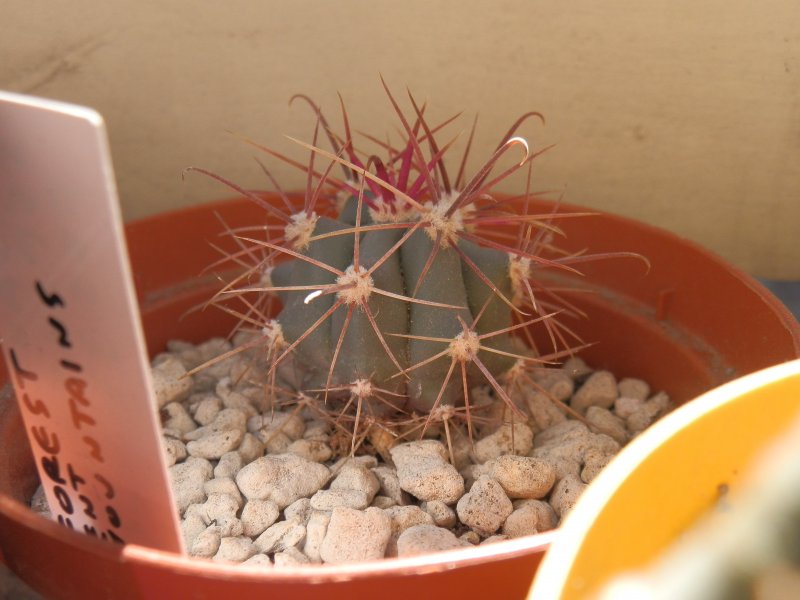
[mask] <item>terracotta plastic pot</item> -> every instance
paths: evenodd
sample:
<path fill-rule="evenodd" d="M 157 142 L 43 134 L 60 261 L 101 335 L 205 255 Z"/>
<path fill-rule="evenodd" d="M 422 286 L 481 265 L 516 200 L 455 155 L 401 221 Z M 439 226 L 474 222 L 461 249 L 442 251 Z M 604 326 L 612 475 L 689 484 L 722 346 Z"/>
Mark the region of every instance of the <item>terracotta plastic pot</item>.
<path fill-rule="evenodd" d="M 537 574 L 530 597 L 539 600 L 565 600 L 591 598 L 610 580 L 617 575 L 642 568 L 658 557 L 720 500 L 720 486 L 724 485 L 727 493 L 736 494 L 747 480 L 748 468 L 753 459 L 800 414 L 800 361 L 791 361 L 735 380 L 701 396 L 665 417 L 630 443 L 594 480 L 568 516 Z"/>
<path fill-rule="evenodd" d="M 642 253 L 652 262 L 649 272 L 639 260 L 616 260 L 585 265 L 583 278 L 554 273 L 545 276 L 555 285 L 574 288 L 566 296 L 586 312 L 589 318 L 568 323 L 585 339 L 599 342 L 582 354 L 594 367 L 610 369 L 620 377 L 638 376 L 682 402 L 735 377 L 800 356 L 800 326 L 787 310 L 756 281 L 704 250 L 663 231 L 618 216 L 603 215 L 562 221 L 570 248 L 603 252 L 624 250 Z M 414 558 L 340 567 L 330 566 L 269 571 L 201 561 L 131 545 L 119 549 L 69 531 L 33 513 L 25 505 L 39 483 L 15 403 L 8 392 L 0 400 L 0 546 L 5 562 L 25 581 L 52 598 L 250 598 L 372 598 L 377 594 L 384 599 L 442 596 L 524 598 L 545 550 L 558 531 L 491 545 Z M 260 221 L 264 212 L 247 201 L 237 200 L 199 206 L 153 217 L 127 226 L 129 249 L 150 353 L 159 352 L 170 337 L 198 341 L 227 332 L 232 324 L 221 311 L 184 312 L 208 297 L 217 285 L 212 276 L 197 275 L 219 255 L 206 242 L 219 240 L 218 212 L 231 228 Z M 553 207 L 545 202 L 534 210 L 549 211 Z"/>

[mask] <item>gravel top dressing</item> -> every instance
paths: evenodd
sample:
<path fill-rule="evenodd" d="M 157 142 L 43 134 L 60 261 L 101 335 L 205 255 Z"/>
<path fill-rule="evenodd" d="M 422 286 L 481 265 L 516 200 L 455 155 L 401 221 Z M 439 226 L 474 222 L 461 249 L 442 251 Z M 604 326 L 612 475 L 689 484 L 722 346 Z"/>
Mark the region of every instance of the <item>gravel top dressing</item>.
<path fill-rule="evenodd" d="M 420 554 L 487 543 L 539 533 L 557 527 L 587 485 L 626 442 L 672 408 L 663 392 L 652 394 L 647 383 L 637 379 L 618 380 L 609 371 L 593 371 L 579 358 L 568 359 L 561 367 L 535 370 L 533 386 L 509 385 L 509 394 L 525 418 L 515 415 L 486 386 L 472 389 L 472 442 L 457 408 L 447 407 L 430 417 L 409 418 L 408 434 L 398 439 L 378 430 L 363 436 L 352 455 L 354 443 L 327 414 L 323 417 L 302 401 L 284 409 L 278 397 L 265 407 L 266 368 L 252 351 L 239 352 L 189 376 L 186 372 L 233 349 L 232 343 L 217 337 L 197 346 L 177 340 L 153 360 L 152 374 L 163 427 L 163 443 L 186 547 L 191 556 L 228 562 L 265 565 L 338 564 Z M 288 361 L 279 374 L 277 385 L 292 378 L 295 366 Z M 39 491 L 32 502 L 35 510 L 48 510 Z"/>

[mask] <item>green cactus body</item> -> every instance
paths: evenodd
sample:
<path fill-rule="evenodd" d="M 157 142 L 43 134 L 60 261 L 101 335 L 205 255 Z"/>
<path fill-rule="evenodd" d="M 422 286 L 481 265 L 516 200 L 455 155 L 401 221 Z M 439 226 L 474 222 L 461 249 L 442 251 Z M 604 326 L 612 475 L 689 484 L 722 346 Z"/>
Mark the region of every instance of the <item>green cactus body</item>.
<path fill-rule="evenodd" d="M 454 309 L 429 306 L 417 303 L 410 303 L 409 335 L 435 337 L 450 339 L 462 332 L 463 329 L 456 316 L 471 322 L 467 292 L 464 283 L 459 255 L 451 248 L 440 247 L 416 295 L 417 299 L 442 303 L 464 308 Z M 410 372 L 409 398 L 413 407 L 422 410 L 429 410 L 433 407 L 452 362 L 445 356 Z M 417 230 L 401 249 L 402 263 L 408 287 L 413 291 L 434 248 L 434 243 L 425 231 Z M 422 362 L 445 349 L 446 344 L 411 338 L 409 342 L 409 360 L 412 366 Z M 441 401 L 451 405 L 461 389 L 460 377 L 450 379 Z"/>
<path fill-rule="evenodd" d="M 398 373 L 398 367 L 386 351 L 364 310 L 357 305 L 353 310 L 335 367 L 338 380 L 343 383 L 351 383 L 358 379 L 366 379 L 389 391 L 400 393 L 404 390 L 404 378 L 392 377 Z M 404 369 L 407 365 L 406 339 L 389 334 L 408 332 L 408 309 L 404 301 L 373 292 L 367 301 L 370 311 L 395 361 Z M 362 268 L 369 269 L 400 239 L 402 233 L 396 230 L 366 231 L 360 238 L 359 262 Z M 395 252 L 371 276 L 376 288 L 401 296 L 406 294 L 399 257 Z M 332 344 L 337 344 L 349 309 L 343 306 L 334 313 L 332 325 Z"/>
<path fill-rule="evenodd" d="M 311 302 L 305 301 L 311 291 L 283 291 L 279 295 L 284 305 L 279 318 L 286 339 L 292 343 L 308 332 L 311 328 L 333 305 L 334 299 L 332 295 L 324 295 Z M 296 349 L 296 354 L 316 383 L 320 382 L 319 373 L 327 371 L 333 355 L 330 320 L 327 320 L 311 331 Z M 303 260 L 296 259 L 278 265 L 272 272 L 273 283 L 280 287 L 296 286 L 329 285 L 335 282 L 335 274 Z M 313 241 L 302 252 L 306 256 L 340 270 L 344 269 L 352 262 L 353 246 L 353 237 L 344 235 Z M 323 217 L 318 219 L 314 232 L 316 235 L 337 231 L 349 227 L 337 221 Z"/>
<path fill-rule="evenodd" d="M 462 261 L 462 271 L 467 290 L 470 310 L 475 318 L 480 317 L 475 325 L 475 329 L 478 334 L 490 334 L 507 329 L 512 325 L 512 308 L 492 290 L 472 268 Z M 513 293 L 509 267 L 509 254 L 493 249 L 481 247 L 469 241 L 461 240 L 458 245 L 461 250 L 506 299 L 512 298 Z M 481 349 L 479 356 L 484 365 L 494 374 L 502 373 L 513 366 L 516 358 Z M 482 346 L 495 349 L 499 351 L 514 354 L 519 351 L 513 345 L 510 334 L 506 332 L 498 335 L 492 335 L 482 340 Z"/>
<path fill-rule="evenodd" d="M 433 341 L 419 337 L 452 340 L 464 331 L 459 318 L 469 327 L 481 312 L 476 328 L 477 333 L 489 333 L 510 327 L 512 311 L 452 247 L 440 246 L 420 285 L 420 279 L 434 249 L 434 242 L 422 227 L 407 238 L 396 252 L 391 253 L 371 275 L 375 289 L 392 293 L 395 298 L 373 291 L 368 300 L 369 310 L 383 338 L 382 344 L 363 306 L 344 304 L 335 310 L 331 318 L 319 325 L 296 348 L 297 355 L 309 371 L 305 383 L 318 389 L 352 384 L 358 380 L 367 380 L 379 388 L 395 393 L 407 392 L 409 408 L 427 413 L 438 400 L 443 404 L 458 404 L 463 397 L 463 382 L 458 366 L 442 392 L 442 387 L 453 359 L 448 354 L 425 364 L 421 364 L 448 348 L 446 341 Z M 307 302 L 311 290 L 281 292 L 284 307 L 277 318 L 289 343 L 299 340 L 333 305 L 335 294 L 325 294 Z M 336 274 L 296 258 L 279 264 L 272 273 L 273 281 L 277 286 L 324 286 L 336 283 Z M 508 254 L 461 240 L 459 247 L 503 294 L 509 295 Z M 354 233 L 343 234 L 311 242 L 303 254 L 342 271 L 353 265 Z M 403 236 L 403 228 L 365 231 L 359 236 L 359 266 L 367 270 L 385 256 Z M 489 370 L 497 376 L 513 364 L 513 358 L 482 350 L 479 354 Z M 352 226 L 348 223 L 321 217 L 317 222 L 314 235 L 340 231 Z M 505 333 L 488 339 L 484 346 L 511 352 L 509 335 Z M 468 365 L 469 384 L 482 376 L 474 365 Z M 352 207 L 349 202 L 344 209 L 348 214 L 347 221 L 353 221 Z M 411 296 L 418 284 L 414 301 L 397 298 Z M 444 304 L 451 307 L 426 305 L 422 301 Z M 372 223 L 365 211 L 364 225 Z M 330 367 L 335 353 L 336 359 L 332 373 Z M 341 336 L 348 316 L 347 329 Z"/>

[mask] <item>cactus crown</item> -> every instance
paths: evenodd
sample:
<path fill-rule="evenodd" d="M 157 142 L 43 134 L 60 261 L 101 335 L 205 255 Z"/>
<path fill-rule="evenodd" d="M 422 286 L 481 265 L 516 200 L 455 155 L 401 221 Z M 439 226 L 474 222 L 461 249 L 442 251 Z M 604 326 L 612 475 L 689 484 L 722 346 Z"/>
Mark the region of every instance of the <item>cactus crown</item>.
<path fill-rule="evenodd" d="M 506 386 L 520 374 L 570 353 L 580 341 L 554 317 L 568 309 L 556 292 L 536 281 L 537 268 L 573 269 L 570 264 L 586 258 L 552 253 L 552 238 L 560 232 L 553 222 L 570 214 L 529 214 L 530 167 L 536 155 L 516 132 L 528 118 L 544 119 L 533 111 L 518 118 L 471 180 L 464 176 L 474 125 L 456 178 L 452 181 L 443 161 L 453 142 L 442 145 L 437 138 L 453 119 L 432 127 L 410 92 L 411 117 L 404 113 L 384 82 L 384 88 L 402 126 L 403 143 L 396 147 L 366 135 L 384 151 L 384 156 L 359 152 L 354 143 L 347 113 L 342 102 L 343 136 L 334 132 L 318 106 L 306 96 L 294 97 L 309 104 L 317 117 L 312 143 L 292 140 L 310 152 L 306 165 L 270 149 L 249 141 L 261 151 L 304 170 L 308 181 L 302 206 L 295 207 L 278 187 L 283 208 L 210 172 L 198 168 L 263 206 L 270 219 L 262 240 L 240 232 L 232 232 L 241 251 L 227 257 L 246 269 L 217 294 L 212 301 L 238 317 L 241 325 L 261 332 L 247 347 L 259 344 L 271 379 L 267 390 L 273 402 L 286 393 L 293 401 L 315 399 L 313 407 L 350 435 L 350 453 L 372 432 L 389 432 L 389 440 L 402 436 L 412 423 L 424 422 L 423 432 L 434 419 L 446 423 L 461 414 L 471 437 L 474 411 L 470 389 L 487 382 L 514 415 L 520 412 L 507 395 Z M 525 193 L 513 198 L 492 196 L 495 185 L 520 170 L 529 174 Z M 545 353 L 536 350 L 528 329 L 534 325 L 546 328 L 552 347 Z M 331 151 L 318 147 L 320 129 L 328 137 Z M 280 299 L 280 309 L 273 318 L 272 299 Z M 512 164 L 495 174 L 499 162 Z"/>

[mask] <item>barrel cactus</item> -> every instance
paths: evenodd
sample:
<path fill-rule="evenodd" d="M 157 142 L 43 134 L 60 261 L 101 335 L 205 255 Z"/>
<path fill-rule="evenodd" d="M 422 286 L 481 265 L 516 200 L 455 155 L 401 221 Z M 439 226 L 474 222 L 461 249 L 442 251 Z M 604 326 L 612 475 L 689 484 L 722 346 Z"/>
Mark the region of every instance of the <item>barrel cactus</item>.
<path fill-rule="evenodd" d="M 517 171 L 528 169 L 536 155 L 516 132 L 527 119 L 544 119 L 535 111 L 521 116 L 501 139 L 495 151 L 470 179 L 464 175 L 469 142 L 456 178 L 452 180 L 444 163 L 452 142 L 442 145 L 437 138 L 452 119 L 433 127 L 409 92 L 412 111 L 405 114 L 384 82 L 384 88 L 402 127 L 402 144 L 394 146 L 367 135 L 384 152 L 384 156 L 359 152 L 354 143 L 347 113 L 342 102 L 343 135 L 335 133 L 317 105 L 305 96 L 295 96 L 311 105 L 317 121 L 311 143 L 292 140 L 310 152 L 308 162 L 302 164 L 267 147 L 249 141 L 263 152 L 305 170 L 308 182 L 302 204 L 295 206 L 279 191 L 280 205 L 208 171 L 197 168 L 263 205 L 273 223 L 262 240 L 244 232 L 231 232 L 242 250 L 229 257 L 248 268 L 219 292 L 213 301 L 260 332 L 246 347 L 259 346 L 267 362 L 271 384 L 267 393 L 291 385 L 294 401 L 311 404 L 351 434 L 351 453 L 373 424 L 396 438 L 404 425 L 420 419 L 426 424 L 461 414 L 472 435 L 471 389 L 487 382 L 495 396 L 505 400 L 511 415 L 520 413 L 506 392 L 507 381 L 516 373 L 568 354 L 578 342 L 554 317 L 565 308 L 555 292 L 540 285 L 534 276 L 537 268 L 569 269 L 587 256 L 543 257 L 541 249 L 550 246 L 557 219 L 576 215 L 559 213 L 536 215 L 527 210 L 531 193 L 499 200 L 491 194 L 496 185 Z M 518 341 L 535 324 L 546 328 L 553 345 L 544 353 Z M 330 151 L 317 145 L 321 132 L 329 139 Z M 277 313 L 266 307 L 275 299 L 280 300 Z M 500 226 L 505 234 L 491 235 Z M 230 300 L 241 302 L 232 309 Z"/>

